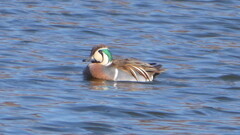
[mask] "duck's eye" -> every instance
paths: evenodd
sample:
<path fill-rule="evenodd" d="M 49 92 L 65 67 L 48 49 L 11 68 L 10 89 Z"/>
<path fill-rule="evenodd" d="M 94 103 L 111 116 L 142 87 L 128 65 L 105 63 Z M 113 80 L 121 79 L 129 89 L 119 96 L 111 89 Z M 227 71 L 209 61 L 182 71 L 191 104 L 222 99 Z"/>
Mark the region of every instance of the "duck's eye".
<path fill-rule="evenodd" d="M 104 51 L 102 50 L 97 51 L 102 55 L 103 58 L 103 55 Z"/>

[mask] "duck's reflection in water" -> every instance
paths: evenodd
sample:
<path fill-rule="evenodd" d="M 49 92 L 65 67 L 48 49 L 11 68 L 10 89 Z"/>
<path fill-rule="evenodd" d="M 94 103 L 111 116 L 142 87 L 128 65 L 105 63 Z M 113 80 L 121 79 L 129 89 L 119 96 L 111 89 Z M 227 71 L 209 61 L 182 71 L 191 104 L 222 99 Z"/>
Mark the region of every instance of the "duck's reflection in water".
<path fill-rule="evenodd" d="M 133 91 L 140 91 L 152 89 L 160 89 L 162 88 L 157 88 L 154 84 L 153 82 L 123 82 L 109 81 L 101 80 L 97 80 L 93 79 L 95 80 L 90 80 L 89 89 L 94 90 L 116 90 Z"/>

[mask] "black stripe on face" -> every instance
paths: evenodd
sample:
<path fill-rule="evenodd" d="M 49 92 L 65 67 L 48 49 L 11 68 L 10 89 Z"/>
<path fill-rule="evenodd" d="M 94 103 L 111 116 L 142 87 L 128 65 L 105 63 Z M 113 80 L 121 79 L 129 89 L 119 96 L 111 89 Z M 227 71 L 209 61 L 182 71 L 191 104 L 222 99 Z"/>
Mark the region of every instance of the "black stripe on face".
<path fill-rule="evenodd" d="M 103 51 L 101 50 L 97 51 L 102 55 L 102 63 L 104 60 Z"/>

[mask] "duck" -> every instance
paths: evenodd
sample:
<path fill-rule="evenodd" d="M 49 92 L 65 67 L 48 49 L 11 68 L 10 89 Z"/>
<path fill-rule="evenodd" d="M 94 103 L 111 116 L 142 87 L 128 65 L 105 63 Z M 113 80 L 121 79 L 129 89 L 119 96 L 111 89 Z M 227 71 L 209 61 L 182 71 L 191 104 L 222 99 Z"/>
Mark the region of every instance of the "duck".
<path fill-rule="evenodd" d="M 91 51 L 90 56 L 88 59 L 84 59 L 83 62 L 92 62 L 84 69 L 83 74 L 85 79 L 96 79 L 112 81 L 123 81 L 142 82 L 148 82 L 153 81 L 155 77 L 166 70 L 162 68 L 162 65 L 155 63 L 146 63 L 134 58 L 117 59 L 113 59 L 112 53 L 110 51 L 109 47 L 103 44 L 99 44 L 101 45 L 94 46 Z"/>

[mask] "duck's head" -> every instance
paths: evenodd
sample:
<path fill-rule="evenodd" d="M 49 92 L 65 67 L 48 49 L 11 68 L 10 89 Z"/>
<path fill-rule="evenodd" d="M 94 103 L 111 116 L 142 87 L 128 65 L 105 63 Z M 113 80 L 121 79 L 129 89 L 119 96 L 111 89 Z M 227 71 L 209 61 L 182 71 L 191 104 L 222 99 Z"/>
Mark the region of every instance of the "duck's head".
<path fill-rule="evenodd" d="M 112 62 L 112 56 L 111 52 L 110 52 L 108 47 L 105 45 L 100 45 L 93 47 L 91 51 L 90 58 L 91 62 L 94 63 L 98 63 L 102 65 L 107 66 L 111 64 Z"/>

